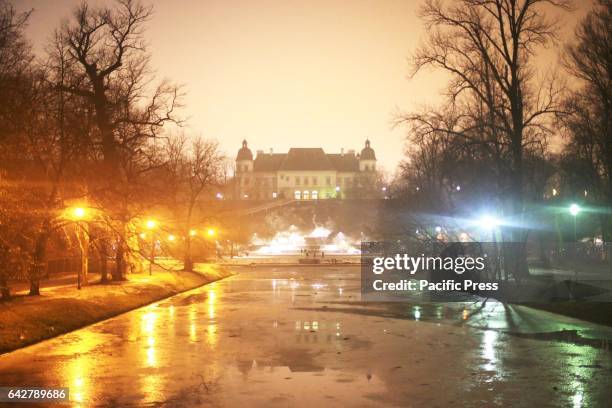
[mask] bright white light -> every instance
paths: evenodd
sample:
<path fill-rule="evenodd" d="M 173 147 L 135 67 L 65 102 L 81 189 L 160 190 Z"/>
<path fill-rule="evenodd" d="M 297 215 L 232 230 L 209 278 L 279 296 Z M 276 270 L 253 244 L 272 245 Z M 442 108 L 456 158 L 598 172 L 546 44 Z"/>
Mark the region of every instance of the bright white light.
<path fill-rule="evenodd" d="M 440 226 L 436 226 L 435 229 L 436 232 L 439 233 L 440 233 L 442 229 L 441 228 Z"/>
<path fill-rule="evenodd" d="M 489 215 L 484 215 L 479 221 L 480 226 L 485 229 L 491 230 L 495 228 L 499 225 L 499 221 L 498 219 L 494 217 Z"/>
<path fill-rule="evenodd" d="M 460 191 L 461 190 L 461 186 L 459 185 L 457 185 L 456 188 L 457 191 Z"/>
<path fill-rule="evenodd" d="M 574 203 L 570 205 L 569 210 L 570 214 L 573 216 L 577 216 L 578 214 L 581 210 L 580 206 Z"/>

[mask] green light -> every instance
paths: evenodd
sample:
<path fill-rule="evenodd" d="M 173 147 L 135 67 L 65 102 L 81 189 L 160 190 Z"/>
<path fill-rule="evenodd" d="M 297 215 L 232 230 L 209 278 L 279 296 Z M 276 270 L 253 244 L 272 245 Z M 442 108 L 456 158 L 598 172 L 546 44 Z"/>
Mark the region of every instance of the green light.
<path fill-rule="evenodd" d="M 581 210 L 580 206 L 577 204 L 574 203 L 570 205 L 569 210 L 570 214 L 575 217 L 575 216 L 579 215 L 578 214 Z"/>

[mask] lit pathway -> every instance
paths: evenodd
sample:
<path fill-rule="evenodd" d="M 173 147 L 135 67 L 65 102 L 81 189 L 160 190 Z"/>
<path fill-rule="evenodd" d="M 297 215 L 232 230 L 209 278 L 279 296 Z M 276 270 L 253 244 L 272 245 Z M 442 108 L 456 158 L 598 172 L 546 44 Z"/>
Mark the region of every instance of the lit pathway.
<path fill-rule="evenodd" d="M 610 337 L 608 329 L 519 308 L 507 309 L 493 302 L 472 316 L 477 304 L 464 311 L 462 305 L 359 304 L 359 269 L 352 267 L 325 268 L 320 267 L 243 269 L 239 275 L 72 333 L 0 357 L 0 385 L 68 386 L 75 406 L 265 406 L 379 406 L 383 404 L 407 406 L 607 406 L 612 399 L 612 354 L 599 348 L 555 340 L 555 335 L 537 335 L 532 338 L 506 333 L 554 331 L 577 328 L 583 336 Z"/>

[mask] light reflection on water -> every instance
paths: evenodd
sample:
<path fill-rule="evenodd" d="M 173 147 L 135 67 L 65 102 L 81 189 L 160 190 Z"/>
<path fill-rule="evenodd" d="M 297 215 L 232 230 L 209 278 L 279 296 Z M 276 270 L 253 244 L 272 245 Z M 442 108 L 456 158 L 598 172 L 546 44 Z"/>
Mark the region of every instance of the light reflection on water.
<path fill-rule="evenodd" d="M 71 349 L 73 356 L 67 363 L 63 365 L 60 376 L 63 378 L 62 383 L 69 387 L 69 395 L 72 402 L 77 403 L 76 407 L 87 406 L 86 402 L 91 396 L 93 386 L 95 386 L 91 378 L 94 373 L 96 364 L 96 360 L 91 351 L 104 344 L 104 339 L 102 335 L 96 332 L 90 331 L 84 331 L 79 334 L 79 341 L 74 343 Z"/>
<path fill-rule="evenodd" d="M 483 334 L 482 345 L 482 357 L 488 361 L 484 364 L 483 368 L 488 371 L 492 371 L 496 370 L 498 360 L 496 354 L 496 349 L 498 345 L 498 339 L 499 335 L 497 331 L 491 330 L 485 330 Z"/>
<path fill-rule="evenodd" d="M 148 307 L 148 311 L 142 315 L 142 321 L 141 330 L 143 335 L 146 336 L 146 346 L 144 354 L 144 365 L 147 367 L 157 367 L 158 363 L 156 347 L 156 334 L 157 324 L 159 317 L 159 312 L 156 304 Z"/>

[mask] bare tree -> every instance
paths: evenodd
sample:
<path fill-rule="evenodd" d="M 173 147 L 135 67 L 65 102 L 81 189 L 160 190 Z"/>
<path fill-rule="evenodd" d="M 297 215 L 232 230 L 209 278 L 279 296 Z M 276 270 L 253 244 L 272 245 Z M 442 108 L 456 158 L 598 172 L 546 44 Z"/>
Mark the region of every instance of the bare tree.
<path fill-rule="evenodd" d="M 573 186 L 574 193 L 582 194 L 585 189 L 590 189 L 590 198 L 606 207 L 607 211 L 601 215 L 601 228 L 604 241 L 608 242 L 612 238 L 610 216 L 612 209 L 612 30 L 612 3 L 608 0 L 599 0 L 593 9 L 577 27 L 575 42 L 568 46 L 564 60 L 564 64 L 569 73 L 579 80 L 579 87 L 571 93 L 566 101 L 567 115 L 563 117 L 563 124 L 569 135 L 569 142 L 565 149 L 566 175 L 569 179 L 579 179 L 581 185 Z"/>
<path fill-rule="evenodd" d="M 452 127 L 441 126 L 440 113 L 430 112 L 405 115 L 400 119 L 422 133 L 441 132 L 470 144 L 477 144 L 499 160 L 501 189 L 506 215 L 520 220 L 524 215 L 525 187 L 525 152 L 534 149 L 542 151 L 546 143 L 546 136 L 551 132 L 550 119 L 560 111 L 560 97 L 563 87 L 553 74 L 543 78 L 534 67 L 533 59 L 538 49 L 556 40 L 556 22 L 546 19 L 543 10 L 545 4 L 568 10 L 569 6 L 565 1 L 543 0 L 463 0 L 449 3 L 437 0 L 427 0 L 420 12 L 429 33 L 428 38 L 413 56 L 413 75 L 427 67 L 441 69 L 451 76 L 445 93 L 446 105 L 442 112 L 452 112 Z M 525 255 L 514 254 L 510 258 L 516 261 L 513 270 L 518 274 L 527 273 Z M 523 242 L 526 238 L 526 230 L 506 229 L 507 240 Z"/>
<path fill-rule="evenodd" d="M 225 158 L 220 152 L 217 142 L 199 137 L 189 140 L 183 135 L 169 139 L 166 148 L 170 178 L 174 193 L 172 196 L 173 206 L 183 228 L 185 238 L 184 253 L 184 270 L 193 270 L 192 247 L 192 230 L 198 202 L 215 187 L 219 185 L 223 174 Z"/>
<path fill-rule="evenodd" d="M 117 0 L 115 8 L 93 8 L 84 3 L 75 9 L 71 20 L 63 25 L 57 33 L 56 42 L 67 49 L 68 59 L 72 72 L 61 88 L 81 97 L 93 107 L 97 131 L 92 141 L 102 159 L 102 166 L 98 174 L 104 174 L 95 181 L 92 190 L 116 222 L 117 242 L 115 279 L 122 279 L 126 270 L 127 239 L 130 216 L 128 191 L 131 187 L 130 173 L 134 174 L 133 163 L 141 164 L 146 158 L 147 142 L 159 136 L 164 123 L 178 122 L 173 113 L 178 106 L 179 89 L 164 80 L 148 93 L 152 78 L 149 68 L 149 60 L 143 35 L 145 24 L 152 15 L 152 8 L 133 0 Z"/>

